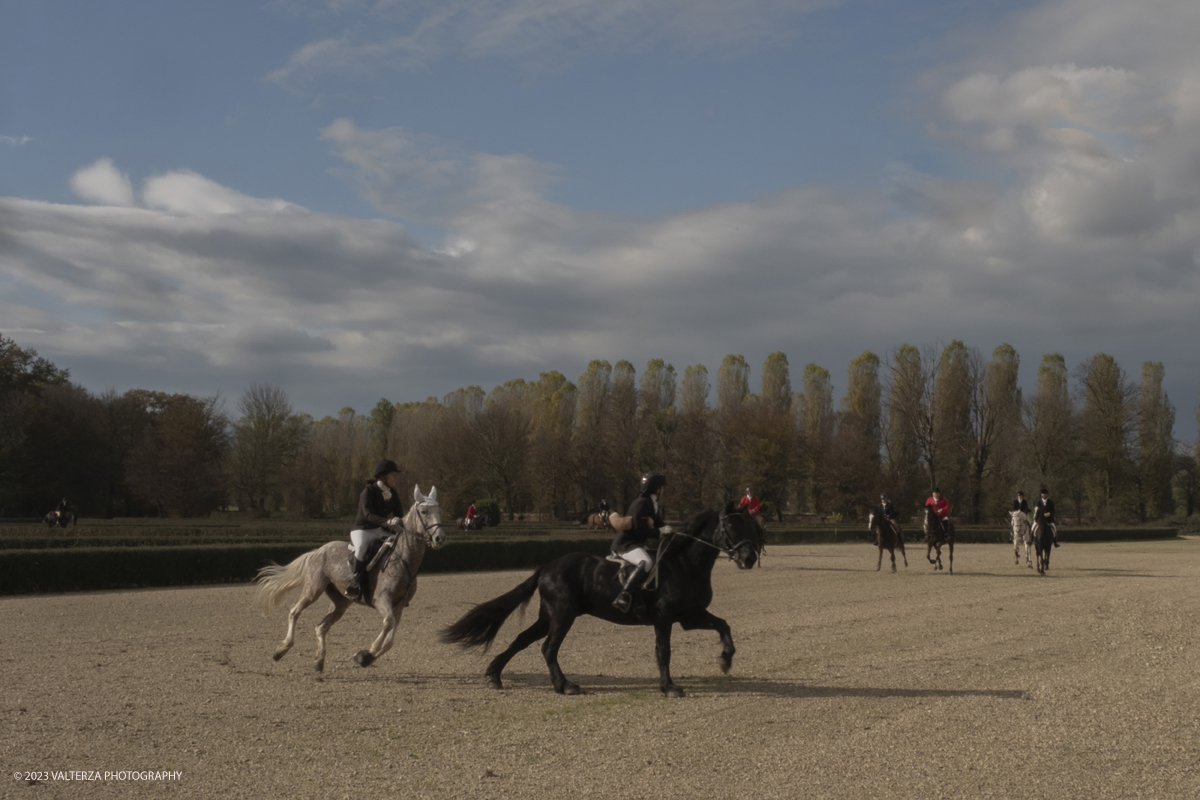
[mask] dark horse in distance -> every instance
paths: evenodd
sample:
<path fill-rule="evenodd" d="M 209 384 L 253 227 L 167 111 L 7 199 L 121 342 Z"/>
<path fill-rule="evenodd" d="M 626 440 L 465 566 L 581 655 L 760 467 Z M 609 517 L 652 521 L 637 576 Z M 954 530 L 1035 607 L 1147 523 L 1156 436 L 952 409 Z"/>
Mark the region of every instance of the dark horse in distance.
<path fill-rule="evenodd" d="M 62 511 L 56 510 L 50 512 L 45 516 L 43 521 L 46 523 L 48 528 L 52 528 L 56 525 L 61 528 L 65 528 L 70 524 L 77 524 L 77 517 L 75 513 L 71 511 Z"/>
<path fill-rule="evenodd" d="M 926 506 L 923 526 L 926 537 L 927 551 L 927 558 L 930 563 L 935 565 L 936 570 L 942 570 L 941 549 L 942 545 L 948 545 L 949 555 L 949 573 L 953 574 L 953 560 L 955 533 L 954 524 L 948 520 L 942 521 L 931 506 Z M 936 559 L 930 555 L 936 550 Z"/>
<path fill-rule="evenodd" d="M 1051 526 L 1043 521 L 1039 521 L 1034 524 L 1032 531 L 1035 548 L 1035 558 L 1037 562 L 1037 573 L 1043 575 L 1049 570 L 1050 552 L 1053 546 L 1054 536 Z"/>
<path fill-rule="evenodd" d="M 908 567 L 904 544 L 904 535 L 897 523 L 884 519 L 879 515 L 871 512 L 868 522 L 870 531 L 876 535 L 879 556 L 876 571 L 881 569 L 883 552 L 886 548 L 891 556 L 891 570 L 894 574 L 897 570 L 895 552 L 898 547 L 901 552 L 905 567 Z"/>
<path fill-rule="evenodd" d="M 672 698 L 685 695 L 674 683 L 669 672 L 672 628 L 677 621 L 684 630 L 708 629 L 718 632 L 723 647 L 718 663 L 724 673 L 730 669 L 735 649 L 727 622 L 706 610 L 712 599 L 711 571 L 720 552 L 732 557 L 740 569 L 750 569 L 756 561 L 762 530 L 749 513 L 731 503 L 722 512 L 708 511 L 690 518 L 683 532 L 664 533 L 659 547 L 656 588 L 637 591 L 630 613 L 620 613 L 611 604 L 621 589 L 618 564 L 600 557 L 579 553 L 564 556 L 539 568 L 527 580 L 509 592 L 477 606 L 441 632 L 442 641 L 469 647 L 489 647 L 509 615 L 540 591 L 540 607 L 537 621 L 518 635 L 509 647 L 491 661 L 485 673 L 491 688 L 502 689 L 501 672 L 515 655 L 543 637 L 542 651 L 556 693 L 579 695 L 581 687 L 565 678 L 557 660 L 558 650 L 577 617 L 587 614 L 618 624 L 654 626 L 656 637 L 656 652 L 662 693 Z"/>

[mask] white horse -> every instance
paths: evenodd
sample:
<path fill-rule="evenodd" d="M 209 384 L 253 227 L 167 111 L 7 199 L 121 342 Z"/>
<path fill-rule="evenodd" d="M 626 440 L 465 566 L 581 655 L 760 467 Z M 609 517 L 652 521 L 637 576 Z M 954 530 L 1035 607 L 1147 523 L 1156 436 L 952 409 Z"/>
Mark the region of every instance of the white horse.
<path fill-rule="evenodd" d="M 1011 524 L 1013 536 L 1015 563 L 1019 565 L 1020 561 L 1020 546 L 1023 541 L 1025 547 L 1026 565 L 1030 568 L 1034 567 L 1031 555 L 1034 548 L 1034 540 L 1031 525 L 1028 516 L 1024 511 L 1016 510 L 1010 512 Z"/>
<path fill-rule="evenodd" d="M 414 504 L 402 521 L 400 530 L 394 534 L 376 560 L 383 564 L 370 572 L 361 596 L 354 601 L 343 593 L 353 577 L 348 562 L 346 541 L 333 541 L 302 555 L 286 566 L 271 564 L 259 570 L 257 601 L 265 603 L 267 613 L 281 605 L 283 596 L 294 588 L 303 587 L 299 599 L 289 612 L 287 633 L 281 645 L 273 655 L 273 660 L 280 660 L 293 646 L 296 622 L 301 612 L 325 593 L 335 606 L 316 627 L 318 647 L 315 667 L 318 672 L 323 672 L 327 632 L 355 602 L 374 607 L 383 615 L 383 629 L 368 649 L 358 651 L 353 658 L 361 666 L 366 667 L 390 649 L 403 610 L 415 595 L 418 571 L 427 545 L 439 550 L 446 542 L 435 486 L 427 497 L 422 494 L 418 486 L 414 486 Z"/>

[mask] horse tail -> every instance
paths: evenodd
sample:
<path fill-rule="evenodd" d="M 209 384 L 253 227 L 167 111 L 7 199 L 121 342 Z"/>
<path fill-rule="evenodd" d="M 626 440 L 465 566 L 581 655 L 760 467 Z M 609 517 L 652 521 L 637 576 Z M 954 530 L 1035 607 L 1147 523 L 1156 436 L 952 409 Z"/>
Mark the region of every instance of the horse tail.
<path fill-rule="evenodd" d="M 255 581 L 259 584 L 255 602 L 264 604 L 264 616 L 281 605 L 283 596 L 291 590 L 302 586 L 306 580 L 310 562 L 318 551 L 311 551 L 303 554 L 285 566 L 272 562 L 258 570 Z"/>
<path fill-rule="evenodd" d="M 536 590 L 542 569 L 540 567 L 525 581 L 510 591 L 494 599 L 477 605 L 456 622 L 442 629 L 439 633 L 440 641 L 449 644 L 459 644 L 465 648 L 483 647 L 486 652 L 506 620 L 517 608 L 526 606 Z"/>

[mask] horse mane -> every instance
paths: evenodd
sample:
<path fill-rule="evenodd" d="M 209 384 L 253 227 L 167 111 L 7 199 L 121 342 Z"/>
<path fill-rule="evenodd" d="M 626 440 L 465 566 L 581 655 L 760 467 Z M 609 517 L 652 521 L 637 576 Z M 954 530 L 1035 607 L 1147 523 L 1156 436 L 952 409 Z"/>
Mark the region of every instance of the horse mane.
<path fill-rule="evenodd" d="M 698 535 L 717 515 L 717 511 L 707 510 L 693 515 L 687 519 L 684 526 L 685 532 L 691 535 Z"/>

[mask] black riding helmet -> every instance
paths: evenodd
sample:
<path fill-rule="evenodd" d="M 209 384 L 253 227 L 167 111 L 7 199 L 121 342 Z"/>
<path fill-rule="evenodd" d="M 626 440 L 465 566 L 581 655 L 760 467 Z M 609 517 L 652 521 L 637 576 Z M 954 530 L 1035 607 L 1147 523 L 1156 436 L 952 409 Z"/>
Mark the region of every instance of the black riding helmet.
<path fill-rule="evenodd" d="M 375 479 L 379 479 L 392 472 L 399 472 L 399 468 L 393 460 L 385 459 L 378 462 L 375 466 L 374 475 Z"/>
<path fill-rule="evenodd" d="M 665 475 L 658 472 L 648 472 L 641 477 L 640 484 L 640 496 L 648 497 L 652 495 L 667 484 Z"/>

